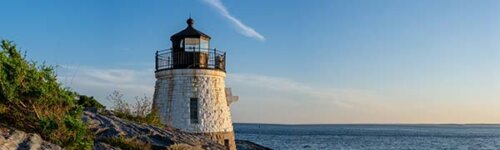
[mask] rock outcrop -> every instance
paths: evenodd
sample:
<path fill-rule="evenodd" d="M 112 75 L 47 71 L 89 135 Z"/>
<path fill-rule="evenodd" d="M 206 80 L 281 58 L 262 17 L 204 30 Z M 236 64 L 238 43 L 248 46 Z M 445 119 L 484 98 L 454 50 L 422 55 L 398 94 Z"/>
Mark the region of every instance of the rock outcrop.
<path fill-rule="evenodd" d="M 128 149 L 126 148 L 120 148 L 120 146 L 115 143 L 110 142 L 110 139 L 123 138 L 141 142 L 147 145 L 152 149 L 168 149 L 171 145 L 180 144 L 178 147 L 183 147 L 180 149 L 192 149 L 221 150 L 227 149 L 224 146 L 214 142 L 209 139 L 199 135 L 183 132 L 177 129 L 171 128 L 161 128 L 154 126 L 141 124 L 129 121 L 116 117 L 109 111 L 105 111 L 105 115 L 97 113 L 94 111 L 85 111 L 82 119 L 88 124 L 90 129 L 94 132 L 95 135 L 94 150 L 115 150 Z M 27 133 L 12 128 L 0 126 L 0 150 L 63 150 L 60 146 L 53 144 L 42 139 L 39 134 Z M 261 146 L 250 141 L 236 140 L 236 143 L 238 150 L 269 150 L 269 148 Z"/>
<path fill-rule="evenodd" d="M 43 140 L 38 134 L 28 133 L 10 128 L 6 127 L 0 127 L 0 149 L 3 150 L 57 150 L 62 150 L 62 148 L 58 146 Z"/>
<path fill-rule="evenodd" d="M 272 150 L 271 148 L 265 147 L 249 141 L 243 140 L 236 140 L 236 145 L 238 150 Z"/>
<path fill-rule="evenodd" d="M 118 149 L 112 145 L 114 144 L 108 143 L 109 139 L 120 137 L 131 139 L 145 143 L 151 146 L 152 149 L 165 149 L 174 144 L 183 144 L 209 150 L 214 150 L 225 149 L 225 147 L 202 136 L 197 135 L 180 131 L 180 130 L 172 128 L 161 128 L 154 126 L 135 123 L 130 121 L 124 120 L 115 116 L 109 111 L 104 113 L 105 115 L 89 111 L 84 112 L 83 120 L 89 124 L 89 128 L 93 131 L 96 136 L 95 137 L 94 149 Z"/>

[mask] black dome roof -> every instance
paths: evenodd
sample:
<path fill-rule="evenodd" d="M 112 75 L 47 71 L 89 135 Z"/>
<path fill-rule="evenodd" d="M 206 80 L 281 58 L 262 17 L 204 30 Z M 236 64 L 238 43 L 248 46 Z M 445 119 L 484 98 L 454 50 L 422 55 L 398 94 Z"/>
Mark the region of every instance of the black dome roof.
<path fill-rule="evenodd" d="M 197 30 L 193 27 L 194 21 L 194 20 L 190 18 L 186 21 L 188 25 L 188 27 L 181 31 L 171 36 L 171 40 L 175 40 L 182 39 L 188 37 L 194 38 L 205 37 L 209 39 L 211 38 L 210 36 L 202 32 Z"/>

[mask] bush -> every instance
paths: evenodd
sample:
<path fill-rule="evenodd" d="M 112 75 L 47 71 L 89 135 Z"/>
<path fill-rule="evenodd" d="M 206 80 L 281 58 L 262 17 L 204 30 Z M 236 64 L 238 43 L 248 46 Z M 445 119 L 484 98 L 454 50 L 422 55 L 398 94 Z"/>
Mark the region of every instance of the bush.
<path fill-rule="evenodd" d="M 12 42 L 4 40 L 1 41 L 0 62 L 0 122 L 5 125 L 11 126 L 23 131 L 39 133 L 45 139 L 69 149 L 92 149 L 93 137 L 81 120 L 83 108 L 75 103 L 76 93 L 64 88 L 57 82 L 53 67 L 44 65 L 39 65 L 32 61 L 27 61 L 20 53 Z"/>
<path fill-rule="evenodd" d="M 108 99 L 109 100 L 113 102 L 113 111 L 116 116 L 124 119 L 136 122 L 141 123 L 159 126 L 162 126 L 159 116 L 158 112 L 152 107 L 152 103 L 149 97 L 146 96 L 142 97 L 136 97 L 136 101 L 135 105 L 132 105 L 126 102 L 123 98 L 123 94 L 122 94 L 117 91 L 115 91 L 107 97 Z"/>
<path fill-rule="evenodd" d="M 127 150 L 151 150 L 152 148 L 151 144 L 146 143 L 141 141 L 142 140 L 128 138 L 122 137 L 115 137 L 111 138 L 107 138 L 102 141 L 114 147 L 116 147 Z"/>
<path fill-rule="evenodd" d="M 78 105 L 79 105 L 85 108 L 89 107 L 93 107 L 99 109 L 105 109 L 105 106 L 98 102 L 95 98 L 91 96 L 92 97 L 89 97 L 85 95 L 80 95 L 78 101 Z"/>

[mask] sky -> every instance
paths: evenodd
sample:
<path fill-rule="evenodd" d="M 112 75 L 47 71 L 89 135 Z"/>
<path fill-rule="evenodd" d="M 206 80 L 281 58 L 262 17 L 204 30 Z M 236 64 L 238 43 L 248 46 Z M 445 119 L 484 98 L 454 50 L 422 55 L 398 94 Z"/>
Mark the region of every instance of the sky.
<path fill-rule="evenodd" d="M 14 41 L 29 59 L 57 67 L 58 78 L 61 84 L 83 94 L 90 95 L 109 106 L 106 96 L 116 90 L 123 93 L 131 103 L 136 96 L 152 96 L 154 88 L 154 51 L 170 48 L 170 36 L 186 27 L 185 21 L 190 15 L 195 21 L 194 27 L 211 36 L 211 47 L 227 52 L 227 84 L 240 99 L 231 106 L 233 122 L 248 123 L 311 124 L 360 123 L 500 123 L 500 0 L 416 0 L 412 1 L 390 0 L 316 0 L 312 1 L 298 0 L 279 1 L 257 0 L 202 0 L 130 1 L 112 0 L 64 1 L 60 0 L 38 1 L 1 1 L 0 38 Z"/>

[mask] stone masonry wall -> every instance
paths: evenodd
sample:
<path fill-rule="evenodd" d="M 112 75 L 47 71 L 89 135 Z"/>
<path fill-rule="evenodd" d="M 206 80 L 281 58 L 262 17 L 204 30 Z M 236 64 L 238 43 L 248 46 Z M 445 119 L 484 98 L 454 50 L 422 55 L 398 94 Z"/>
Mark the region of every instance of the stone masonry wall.
<path fill-rule="evenodd" d="M 154 103 L 155 107 L 159 110 L 161 119 L 162 122 L 187 132 L 198 133 L 221 132 L 232 132 L 233 130 L 229 106 L 228 106 L 225 93 L 225 72 L 215 70 L 203 69 L 176 69 L 172 70 L 165 70 L 156 72 L 156 77 L 157 79 L 155 88 Z M 191 124 L 189 108 L 190 98 L 198 98 L 199 122 Z"/>
<path fill-rule="evenodd" d="M 204 136 L 207 137 L 213 141 L 214 141 L 222 145 L 227 146 L 226 148 L 230 149 L 231 150 L 235 150 L 236 148 L 236 146 L 234 134 L 233 132 L 214 132 L 210 133 L 199 133 Z M 226 145 L 225 140 L 228 140 L 228 145 Z"/>

